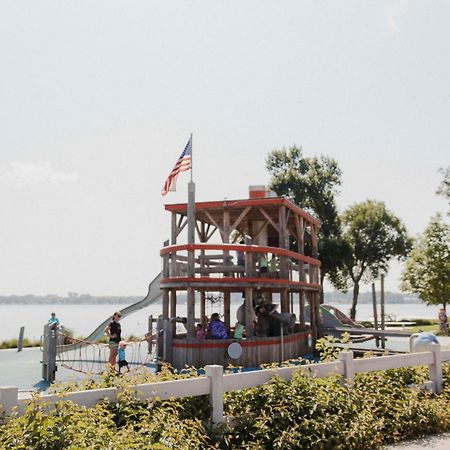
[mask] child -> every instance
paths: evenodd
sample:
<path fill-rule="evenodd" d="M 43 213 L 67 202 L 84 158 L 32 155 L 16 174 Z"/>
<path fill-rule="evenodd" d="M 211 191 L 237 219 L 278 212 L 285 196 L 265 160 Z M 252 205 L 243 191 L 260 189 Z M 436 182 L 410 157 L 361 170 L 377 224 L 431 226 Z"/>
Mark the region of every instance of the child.
<path fill-rule="evenodd" d="M 198 323 L 196 327 L 196 338 L 200 340 L 206 339 L 205 338 L 205 336 L 206 334 L 203 328 L 202 324 Z"/>
<path fill-rule="evenodd" d="M 128 362 L 126 360 L 125 350 L 126 348 L 126 343 L 125 341 L 121 341 L 119 342 L 118 355 L 118 359 L 119 373 L 121 373 L 121 369 L 122 367 L 126 367 L 128 372 L 129 370 Z"/>
<path fill-rule="evenodd" d="M 268 271 L 268 262 L 267 257 L 264 253 L 260 255 L 259 262 L 259 270 L 260 276 L 266 276 L 266 275 Z"/>

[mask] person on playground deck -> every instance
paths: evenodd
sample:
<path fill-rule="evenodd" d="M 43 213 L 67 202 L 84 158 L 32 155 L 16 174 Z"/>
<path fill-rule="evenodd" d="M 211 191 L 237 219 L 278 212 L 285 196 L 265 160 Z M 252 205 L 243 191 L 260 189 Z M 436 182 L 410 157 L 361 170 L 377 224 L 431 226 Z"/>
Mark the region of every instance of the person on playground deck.
<path fill-rule="evenodd" d="M 259 268 L 259 274 L 264 277 L 267 275 L 268 269 L 268 262 L 267 257 L 265 253 L 262 253 L 260 257 L 258 262 Z"/>
<path fill-rule="evenodd" d="M 108 362 L 111 368 L 115 368 L 118 351 L 118 347 L 121 340 L 121 326 L 119 322 L 121 318 L 121 314 L 120 311 L 113 314 L 112 320 L 106 328 L 105 330 L 105 334 L 109 335 L 109 345 L 110 351 L 109 358 Z"/>
<path fill-rule="evenodd" d="M 228 338 L 228 334 L 226 328 L 225 323 L 221 321 L 218 313 L 213 313 L 211 316 L 211 320 L 209 324 L 208 334 L 208 338 L 209 337 L 213 339 L 226 339 Z"/>

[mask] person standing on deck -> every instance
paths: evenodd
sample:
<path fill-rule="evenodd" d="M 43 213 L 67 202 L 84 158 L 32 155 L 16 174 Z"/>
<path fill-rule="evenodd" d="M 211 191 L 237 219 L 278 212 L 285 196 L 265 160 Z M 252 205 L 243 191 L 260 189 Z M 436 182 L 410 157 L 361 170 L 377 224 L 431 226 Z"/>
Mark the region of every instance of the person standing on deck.
<path fill-rule="evenodd" d="M 266 276 L 268 271 L 268 261 L 267 257 L 265 253 L 262 253 L 259 259 L 258 264 L 259 268 L 259 272 L 260 276 Z"/>
<path fill-rule="evenodd" d="M 109 345 L 110 351 L 109 358 L 108 362 L 111 368 L 115 368 L 118 351 L 118 347 L 121 340 L 121 326 L 119 322 L 121 318 L 121 314 L 120 311 L 113 314 L 112 320 L 106 328 L 105 330 L 105 334 L 109 335 Z"/>
<path fill-rule="evenodd" d="M 268 267 L 269 273 L 269 277 L 272 278 L 278 278 L 278 261 L 274 253 L 272 256 L 269 262 L 269 269 Z"/>

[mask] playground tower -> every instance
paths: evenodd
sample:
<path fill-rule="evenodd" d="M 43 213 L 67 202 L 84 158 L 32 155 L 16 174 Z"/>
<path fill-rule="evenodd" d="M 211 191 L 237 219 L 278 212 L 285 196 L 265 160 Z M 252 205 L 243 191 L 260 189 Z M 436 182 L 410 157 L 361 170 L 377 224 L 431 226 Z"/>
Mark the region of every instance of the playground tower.
<path fill-rule="evenodd" d="M 161 342 L 161 352 L 166 360 L 178 369 L 187 366 L 201 367 L 207 364 L 236 365 L 247 367 L 294 358 L 310 352 L 318 336 L 318 309 L 320 284 L 317 231 L 320 224 L 318 220 L 287 199 L 278 197 L 261 186 L 251 186 L 248 199 L 195 202 L 195 215 L 188 214 L 188 204 L 168 204 L 164 208 L 171 213 L 171 238 L 160 252 L 163 262 L 162 278 L 160 284 L 163 302 L 164 338 Z M 234 326 L 238 319 L 230 315 L 231 297 L 242 298 L 240 321 L 245 330 L 243 339 L 196 339 L 196 324 L 201 323 L 206 326 L 206 298 L 209 292 L 219 293 L 223 299 L 223 320 L 230 336 L 234 336 Z M 255 309 L 259 304 L 272 305 L 273 317 L 281 323 L 278 335 L 258 335 L 255 323 Z M 187 298 L 187 315 L 185 319 L 185 333 L 176 332 L 177 306 L 181 298 L 180 293 L 185 293 Z M 178 237 L 186 226 L 195 232 L 197 239 L 188 236 L 188 243 L 178 243 Z M 269 260 L 274 258 L 277 262 L 264 271 L 261 261 L 263 255 Z M 309 317 L 305 317 L 305 302 L 309 303 Z M 195 224 L 188 224 L 188 217 L 195 217 Z"/>

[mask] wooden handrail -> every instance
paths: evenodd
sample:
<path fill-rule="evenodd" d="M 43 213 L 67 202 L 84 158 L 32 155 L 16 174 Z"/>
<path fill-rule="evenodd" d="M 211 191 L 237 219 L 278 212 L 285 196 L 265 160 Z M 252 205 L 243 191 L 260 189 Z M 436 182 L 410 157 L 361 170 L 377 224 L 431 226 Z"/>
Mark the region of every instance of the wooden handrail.
<path fill-rule="evenodd" d="M 162 256 L 169 253 L 174 253 L 180 251 L 211 250 L 236 251 L 254 253 L 272 253 L 279 256 L 283 256 L 295 259 L 312 265 L 320 268 L 321 263 L 320 260 L 307 256 L 288 250 L 276 247 L 260 246 L 236 244 L 211 244 L 199 243 L 197 244 L 185 244 L 168 246 L 161 249 L 160 254 Z"/>

